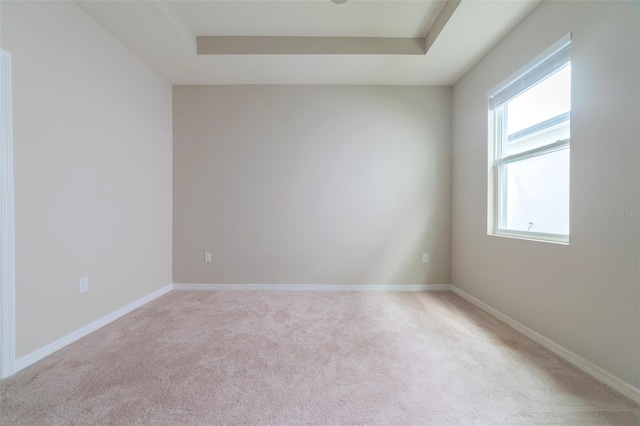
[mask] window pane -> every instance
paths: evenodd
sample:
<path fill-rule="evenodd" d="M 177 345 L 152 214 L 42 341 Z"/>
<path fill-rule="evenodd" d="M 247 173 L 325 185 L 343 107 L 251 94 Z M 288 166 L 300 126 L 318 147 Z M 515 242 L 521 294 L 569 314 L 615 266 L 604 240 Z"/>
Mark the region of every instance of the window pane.
<path fill-rule="evenodd" d="M 507 115 L 508 119 L 507 132 L 509 136 L 521 131 L 570 111 L 571 107 L 571 63 L 507 103 Z"/>
<path fill-rule="evenodd" d="M 505 188 L 503 193 L 507 199 L 500 200 L 503 206 L 502 229 L 565 235 L 569 235 L 569 156 L 570 150 L 566 148 L 561 150 L 508 164 L 503 166 Z"/>

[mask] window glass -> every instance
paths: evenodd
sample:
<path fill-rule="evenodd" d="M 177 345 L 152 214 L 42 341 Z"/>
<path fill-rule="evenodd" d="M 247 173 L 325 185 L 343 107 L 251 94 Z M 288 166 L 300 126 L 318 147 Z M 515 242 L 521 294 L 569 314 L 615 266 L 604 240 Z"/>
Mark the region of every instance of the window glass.
<path fill-rule="evenodd" d="M 564 68 L 555 73 L 529 89 L 512 100 L 508 102 L 508 134 L 512 135 L 517 132 L 565 113 L 569 112 L 571 108 L 571 93 L 570 89 L 571 75 L 571 67 L 568 63 Z"/>
<path fill-rule="evenodd" d="M 505 229 L 520 231 L 526 231 L 568 235 L 569 231 L 569 148 L 504 165 L 506 193 Z"/>

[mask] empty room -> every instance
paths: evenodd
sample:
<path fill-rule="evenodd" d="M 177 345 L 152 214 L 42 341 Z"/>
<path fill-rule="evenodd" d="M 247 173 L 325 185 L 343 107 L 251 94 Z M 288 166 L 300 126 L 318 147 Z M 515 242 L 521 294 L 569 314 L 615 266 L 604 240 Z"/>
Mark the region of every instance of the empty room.
<path fill-rule="evenodd" d="M 505 0 L 105 1 L 0 1 L 0 425 L 285 425 L 640 425 L 640 3 L 636 0 L 602 1 Z"/>

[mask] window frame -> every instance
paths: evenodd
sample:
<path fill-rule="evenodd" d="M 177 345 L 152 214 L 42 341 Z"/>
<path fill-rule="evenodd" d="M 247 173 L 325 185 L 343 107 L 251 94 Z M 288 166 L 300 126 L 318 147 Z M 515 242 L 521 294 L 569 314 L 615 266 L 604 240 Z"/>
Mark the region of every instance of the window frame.
<path fill-rule="evenodd" d="M 570 229 L 568 235 L 507 229 L 505 225 L 507 196 L 506 174 L 504 170 L 507 165 L 566 149 L 570 150 L 570 138 L 553 142 L 515 154 L 502 156 L 507 144 L 505 140 L 508 136 L 507 128 L 508 119 L 506 109 L 508 103 L 540 82 L 571 64 L 571 32 L 551 46 L 515 73 L 508 79 L 487 94 L 489 118 L 488 153 L 489 166 L 488 175 L 488 235 L 569 245 Z M 552 118 L 571 123 L 571 109 L 569 112 Z M 541 122 L 533 126 L 545 123 Z"/>

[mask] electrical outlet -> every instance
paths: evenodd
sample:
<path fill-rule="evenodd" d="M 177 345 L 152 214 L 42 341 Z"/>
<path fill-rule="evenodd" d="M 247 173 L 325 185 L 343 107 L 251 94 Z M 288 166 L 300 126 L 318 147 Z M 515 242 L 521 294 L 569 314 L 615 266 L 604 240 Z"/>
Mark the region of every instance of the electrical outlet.
<path fill-rule="evenodd" d="M 210 252 L 205 252 L 204 255 L 204 262 L 209 263 L 212 261 L 212 256 Z"/>
<path fill-rule="evenodd" d="M 83 277 L 79 279 L 79 282 L 78 287 L 79 293 L 82 293 L 88 291 L 89 287 L 89 281 L 88 277 Z"/>
<path fill-rule="evenodd" d="M 422 258 L 422 262 L 424 263 L 428 263 L 429 261 L 429 254 L 427 253 L 423 253 Z"/>

